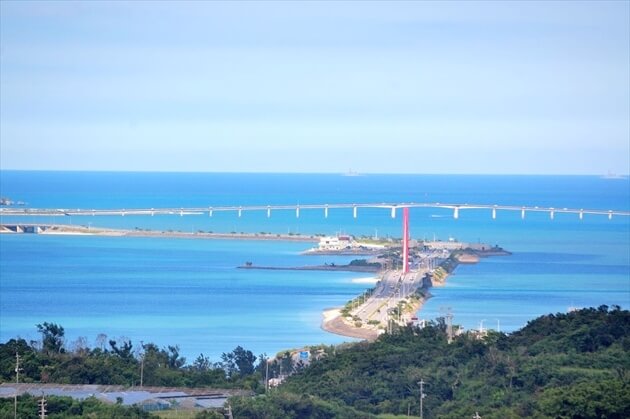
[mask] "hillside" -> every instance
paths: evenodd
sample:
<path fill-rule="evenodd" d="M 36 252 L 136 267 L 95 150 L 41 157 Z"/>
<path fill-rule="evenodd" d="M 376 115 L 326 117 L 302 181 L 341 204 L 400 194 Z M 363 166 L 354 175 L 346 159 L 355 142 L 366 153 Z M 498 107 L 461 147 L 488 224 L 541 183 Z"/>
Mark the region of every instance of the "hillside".
<path fill-rule="evenodd" d="M 491 332 L 483 338 L 464 333 L 448 345 L 445 334 L 445 324 L 440 321 L 423 329 L 405 328 L 392 335 L 383 336 L 373 343 L 359 343 L 317 362 L 290 378 L 271 396 L 231 399 L 237 417 L 369 417 L 382 414 L 419 415 L 420 390 L 418 381 L 425 381 L 423 406 L 424 418 L 471 418 L 477 411 L 482 418 L 630 418 L 630 311 L 602 306 L 563 314 L 547 315 L 534 320 L 518 332 L 508 335 Z"/>

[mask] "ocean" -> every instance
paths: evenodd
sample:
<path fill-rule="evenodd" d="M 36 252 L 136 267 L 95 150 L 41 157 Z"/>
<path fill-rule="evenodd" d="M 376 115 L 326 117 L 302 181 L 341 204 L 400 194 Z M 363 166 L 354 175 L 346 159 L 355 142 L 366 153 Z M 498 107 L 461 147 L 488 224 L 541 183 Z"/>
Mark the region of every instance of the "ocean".
<path fill-rule="evenodd" d="M 257 353 L 271 353 L 308 344 L 335 343 L 353 340 L 320 330 L 322 309 L 342 305 L 370 285 L 352 282 L 366 274 L 330 272 L 236 270 L 247 260 L 259 265 L 296 266 L 329 263 L 347 263 L 353 257 L 300 255 L 314 244 L 295 242 L 126 237 L 19 235 L 0 234 L 0 341 L 16 337 L 39 340 L 35 324 L 52 321 L 64 327 L 69 348 L 82 336 L 94 347 L 99 334 L 162 346 L 177 345 L 191 363 L 200 352 L 218 362 L 220 355 L 240 345 Z M 140 208 L 329 203 L 427 202 L 541 206 L 630 211 L 630 180 L 586 176 L 491 176 L 278 174 L 154 173 L 0 171 L 0 195 L 34 208 Z M 538 315 L 566 311 L 570 308 L 616 304 L 630 309 L 630 217 L 585 216 L 582 221 L 575 215 L 556 213 L 554 220 L 544 213 L 527 213 L 524 221 L 518 212 L 499 211 L 494 221 L 489 210 L 461 210 L 458 220 L 447 209 L 411 209 L 411 236 L 416 239 L 448 239 L 499 244 L 514 255 L 488 258 L 475 265 L 461 265 L 443 287 L 432 289 L 433 296 L 417 315 L 431 320 L 451 310 L 455 323 L 469 329 L 482 326 L 513 332 Z M 240 219 L 235 212 L 183 216 L 41 217 L 27 218 L 28 222 L 184 231 L 301 233 L 330 235 L 338 233 L 395 238 L 401 236 L 401 217 L 392 220 L 388 209 L 360 209 L 355 220 L 350 209 L 331 209 L 327 219 L 321 210 L 302 210 L 298 219 L 293 211 L 274 211 L 269 219 L 264 212 L 244 212 Z M 16 217 L 2 217 L 3 224 L 23 220 Z"/>

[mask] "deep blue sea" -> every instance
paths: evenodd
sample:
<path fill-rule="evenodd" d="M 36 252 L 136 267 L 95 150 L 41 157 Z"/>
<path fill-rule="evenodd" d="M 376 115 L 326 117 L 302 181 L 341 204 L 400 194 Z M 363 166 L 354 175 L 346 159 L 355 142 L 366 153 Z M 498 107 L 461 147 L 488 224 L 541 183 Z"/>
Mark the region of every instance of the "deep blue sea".
<path fill-rule="evenodd" d="M 322 309 L 341 305 L 368 285 L 351 282 L 364 274 L 343 273 L 239 270 L 235 267 L 249 260 L 257 264 L 291 266 L 348 261 L 352 257 L 300 256 L 310 243 L 81 236 L 0 235 L 0 341 L 16 337 L 39 339 L 35 325 L 47 321 L 64 325 L 68 347 L 81 336 L 94 346 L 98 334 L 104 333 L 111 339 L 128 338 L 135 342 L 154 342 L 161 346 L 176 344 L 191 362 L 200 352 L 214 359 L 240 345 L 257 353 L 270 353 L 307 344 L 343 342 L 349 339 L 320 330 Z M 269 204 L 401 202 L 466 203 L 630 210 L 630 180 L 580 176 L 494 176 L 370 175 L 157 173 L 55 172 L 0 171 L 0 194 L 35 208 L 145 208 Z M 518 212 L 501 212 L 494 221 L 488 210 L 462 210 L 456 221 L 448 209 L 411 209 L 411 233 L 414 239 L 437 238 L 498 244 L 513 252 L 513 256 L 488 258 L 475 265 L 460 266 L 444 287 L 433 289 L 433 296 L 418 315 L 423 318 L 435 318 L 451 308 L 455 322 L 467 328 L 490 327 L 510 331 L 524 326 L 531 318 L 551 312 L 565 312 L 568 308 L 617 304 L 630 309 L 630 217 L 578 216 L 557 213 L 552 221 L 547 214 L 528 213 L 523 221 Z M 274 212 L 269 219 L 264 212 L 224 213 L 185 216 L 65 217 L 36 217 L 30 222 L 185 231 L 307 233 L 401 236 L 401 217 L 392 220 L 387 209 L 360 209 L 356 220 L 350 210 L 331 210 L 327 219 L 321 210 L 302 210 L 298 219 L 294 211 Z M 2 222 L 18 221 L 12 217 L 3 217 Z"/>

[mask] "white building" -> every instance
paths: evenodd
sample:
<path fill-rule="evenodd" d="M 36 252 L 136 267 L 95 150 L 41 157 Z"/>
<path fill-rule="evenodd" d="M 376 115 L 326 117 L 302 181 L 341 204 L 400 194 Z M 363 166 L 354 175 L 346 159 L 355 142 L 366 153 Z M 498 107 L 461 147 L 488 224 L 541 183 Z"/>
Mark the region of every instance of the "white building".
<path fill-rule="evenodd" d="M 334 236 L 336 237 L 327 236 L 320 238 L 318 249 L 321 251 L 334 251 L 341 250 L 354 247 L 355 243 L 352 237 L 347 235 Z"/>

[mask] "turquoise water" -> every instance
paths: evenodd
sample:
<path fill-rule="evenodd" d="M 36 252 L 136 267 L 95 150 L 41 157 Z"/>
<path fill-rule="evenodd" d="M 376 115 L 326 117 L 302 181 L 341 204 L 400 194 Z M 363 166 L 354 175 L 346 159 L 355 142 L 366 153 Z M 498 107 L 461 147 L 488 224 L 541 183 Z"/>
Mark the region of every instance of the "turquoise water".
<path fill-rule="evenodd" d="M 323 258 L 299 256 L 304 244 L 272 242 L 139 238 L 2 235 L 2 340 L 16 335 L 35 340 L 34 325 L 48 320 L 64 325 L 70 342 L 78 336 L 86 336 L 90 342 L 101 332 L 112 338 L 128 337 L 136 341 L 153 341 L 161 345 L 178 344 L 189 357 L 203 352 L 216 357 L 238 345 L 274 354 L 282 348 L 299 346 L 305 343 L 340 342 L 342 338 L 327 334 L 318 328 L 322 308 L 342 304 L 365 287 L 351 282 L 352 275 L 338 273 L 235 270 L 245 259 L 272 265 L 293 266 L 322 262 Z M 348 258 L 328 257 L 326 261 L 346 262 Z"/>
<path fill-rule="evenodd" d="M 65 326 L 68 344 L 84 335 L 92 345 L 99 333 L 162 345 L 177 344 L 189 359 L 203 353 L 215 358 L 239 344 L 258 353 L 270 353 L 304 344 L 341 342 L 348 339 L 323 332 L 319 327 L 323 308 L 340 305 L 366 287 L 351 280 L 366 275 L 347 273 L 273 271 L 243 271 L 234 268 L 248 260 L 261 265 L 295 266 L 328 262 L 342 263 L 352 258 L 299 256 L 311 244 L 281 242 L 139 238 L 2 235 L 0 239 L 0 341 L 17 336 L 36 340 L 35 324 L 50 320 Z M 0 172 L 0 194 L 36 207 L 71 208 L 119 208 L 351 202 L 446 202 L 527 205 L 628 210 L 630 206 L 630 182 L 593 177 L 495 176 L 373 176 L 126 173 Z M 461 266 L 444 287 L 433 289 L 434 296 L 418 315 L 433 319 L 450 306 L 455 322 L 469 328 L 497 326 L 497 318 L 502 330 L 515 330 L 537 315 L 567 310 L 569 306 L 619 305 L 630 308 L 630 220 L 626 217 L 587 216 L 580 222 L 575 215 L 557 214 L 553 222 L 545 214 L 530 214 L 522 221 L 519 213 L 499 212 L 497 220 L 492 220 L 488 211 L 464 210 L 456 221 L 448 210 L 411 210 L 411 233 L 416 238 L 453 238 L 499 244 L 514 252 L 514 256 L 485 259 L 477 265 Z M 360 210 L 356 220 L 350 210 L 331 210 L 327 220 L 321 211 L 302 211 L 298 220 L 293 212 L 274 212 L 269 220 L 264 213 L 223 213 L 212 216 L 100 217 L 38 217 L 29 221 L 132 228 L 136 227 L 190 231 L 300 232 L 333 234 L 340 231 L 358 234 L 400 237 L 400 218 L 391 220 L 388 210 Z M 3 217 L 2 222 L 16 221 L 15 217 Z"/>

